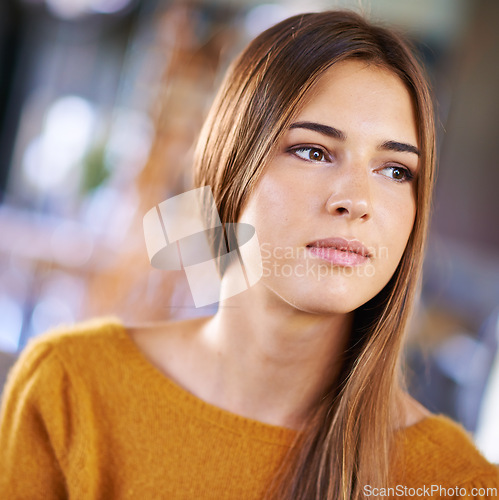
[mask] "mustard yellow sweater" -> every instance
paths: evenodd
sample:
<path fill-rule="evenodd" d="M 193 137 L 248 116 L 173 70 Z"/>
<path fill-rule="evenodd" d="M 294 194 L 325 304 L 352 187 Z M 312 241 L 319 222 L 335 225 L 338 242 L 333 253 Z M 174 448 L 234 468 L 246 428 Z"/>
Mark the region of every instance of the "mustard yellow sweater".
<path fill-rule="evenodd" d="M 200 499 L 233 500 L 260 499 L 295 437 L 295 431 L 265 424 L 224 411 L 197 398 L 169 380 L 148 362 L 129 337 L 119 322 L 108 321 L 90 323 L 44 335 L 31 342 L 11 372 L 3 396 L 0 417 L 0 500 L 64 499 L 177 499 L 196 500 Z M 394 497 L 419 498 L 461 498 L 460 494 L 448 495 L 457 487 L 471 498 L 498 498 L 499 484 L 498 470 L 480 455 L 464 431 L 444 416 L 428 418 L 398 433 L 397 438 L 406 458 L 394 468 L 399 489 L 387 493 Z M 373 498 L 384 493 L 373 489 L 375 485 L 366 485 L 364 491 Z M 432 484 L 446 488 L 446 495 L 428 489 Z"/>

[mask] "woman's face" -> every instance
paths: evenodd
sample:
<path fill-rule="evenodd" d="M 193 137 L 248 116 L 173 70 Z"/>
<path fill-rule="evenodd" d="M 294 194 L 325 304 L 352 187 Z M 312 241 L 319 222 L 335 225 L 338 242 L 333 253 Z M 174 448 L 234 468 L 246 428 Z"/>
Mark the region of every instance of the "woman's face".
<path fill-rule="evenodd" d="M 413 226 L 416 210 L 415 186 L 418 169 L 417 129 L 414 109 L 409 92 L 399 78 L 388 70 L 360 61 L 349 60 L 336 64 L 325 73 L 277 147 L 275 156 L 267 165 L 239 220 L 255 226 L 260 244 L 264 270 L 262 279 L 257 286 L 263 293 L 269 293 L 300 310 L 317 313 L 344 313 L 352 311 L 374 297 L 389 281 L 401 259 Z"/>

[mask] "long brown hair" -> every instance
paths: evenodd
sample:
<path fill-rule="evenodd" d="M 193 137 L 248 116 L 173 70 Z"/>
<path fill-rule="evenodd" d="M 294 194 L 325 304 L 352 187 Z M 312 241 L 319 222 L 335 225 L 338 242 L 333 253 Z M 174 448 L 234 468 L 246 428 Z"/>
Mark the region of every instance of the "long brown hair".
<path fill-rule="evenodd" d="M 211 186 L 222 222 L 237 222 L 242 209 L 274 151 L 275 146 L 304 102 L 307 95 L 327 69 L 339 61 L 355 58 L 383 67 L 398 75 L 410 92 L 415 107 L 421 156 L 417 184 L 417 208 L 414 226 L 403 256 L 391 280 L 379 294 L 355 312 L 354 326 L 340 376 L 318 405 L 299 441 L 295 455 L 282 469 L 269 494 L 273 498 L 293 500 L 306 499 L 362 499 L 362 487 L 368 484 L 379 487 L 388 485 L 393 436 L 397 423 L 402 383 L 400 364 L 403 336 L 417 289 L 426 237 L 434 172 L 434 129 L 432 105 L 428 87 L 421 68 L 407 43 L 392 30 L 373 25 L 356 13 L 345 11 L 331 11 L 294 16 L 272 27 L 254 39 L 229 69 L 202 131 L 195 155 L 196 186 Z"/>

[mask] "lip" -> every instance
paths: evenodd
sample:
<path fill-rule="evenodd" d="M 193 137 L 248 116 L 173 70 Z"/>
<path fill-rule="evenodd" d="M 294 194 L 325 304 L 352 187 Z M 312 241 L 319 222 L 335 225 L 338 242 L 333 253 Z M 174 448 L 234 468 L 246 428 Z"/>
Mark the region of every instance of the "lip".
<path fill-rule="evenodd" d="M 352 266 L 358 266 L 364 264 L 369 261 L 372 256 L 366 246 L 356 239 L 350 240 L 339 237 L 334 237 L 314 241 L 308 244 L 307 248 L 312 255 L 327 261 L 334 265 L 345 267 Z"/>

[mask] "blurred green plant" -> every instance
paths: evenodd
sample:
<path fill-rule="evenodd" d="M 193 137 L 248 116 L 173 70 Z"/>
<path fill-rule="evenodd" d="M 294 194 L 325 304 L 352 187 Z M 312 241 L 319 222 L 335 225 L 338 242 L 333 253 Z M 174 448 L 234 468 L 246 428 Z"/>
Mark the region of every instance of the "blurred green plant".
<path fill-rule="evenodd" d="M 90 149 L 83 159 L 82 166 L 82 174 L 80 186 L 80 191 L 82 195 L 87 195 L 103 184 L 110 176 L 110 170 L 106 160 L 106 148 L 105 144 L 100 144 Z"/>

